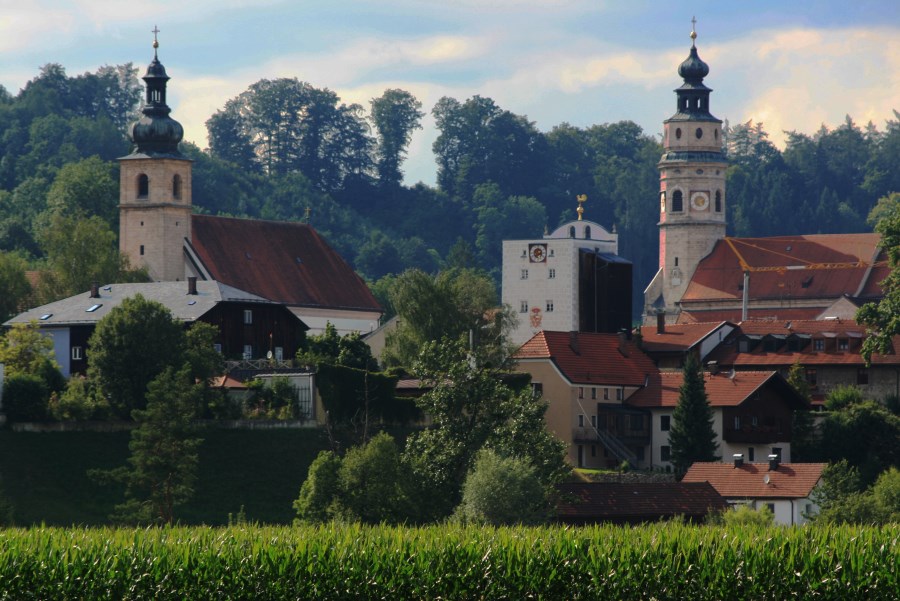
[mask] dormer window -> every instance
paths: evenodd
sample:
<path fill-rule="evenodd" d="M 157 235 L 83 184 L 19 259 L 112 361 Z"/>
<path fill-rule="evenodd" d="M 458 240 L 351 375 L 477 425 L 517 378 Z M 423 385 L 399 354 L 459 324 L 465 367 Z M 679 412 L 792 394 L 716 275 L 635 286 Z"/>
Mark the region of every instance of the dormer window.
<path fill-rule="evenodd" d="M 176 173 L 173 177 L 172 192 L 173 190 L 173 198 L 177 200 L 181 199 L 182 191 L 182 183 L 181 176 Z"/>
<path fill-rule="evenodd" d="M 148 198 L 149 192 L 149 177 L 145 174 L 139 174 L 137 181 L 137 199 L 144 199 Z"/>

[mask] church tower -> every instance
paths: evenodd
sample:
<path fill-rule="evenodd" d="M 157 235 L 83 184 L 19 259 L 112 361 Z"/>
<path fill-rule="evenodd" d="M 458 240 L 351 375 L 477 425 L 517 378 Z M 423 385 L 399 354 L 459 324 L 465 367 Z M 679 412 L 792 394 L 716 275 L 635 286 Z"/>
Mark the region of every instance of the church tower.
<path fill-rule="evenodd" d="M 724 238 L 726 233 L 725 188 L 726 159 L 722 149 L 721 121 L 710 114 L 709 97 L 712 90 L 704 85 L 703 79 L 709 72 L 709 66 L 700 59 L 695 45 L 696 31 L 691 29 L 692 45 L 689 56 L 679 65 L 678 72 L 684 82 L 677 90 L 677 112 L 664 122 L 664 153 L 658 165 L 660 173 L 660 219 L 658 224 L 660 239 L 659 271 L 645 291 L 645 322 L 655 322 L 659 313 L 665 313 L 667 321 L 674 322 L 680 309 L 680 301 L 700 260 L 710 253 L 717 240 Z"/>
<path fill-rule="evenodd" d="M 147 268 L 152 281 L 175 281 L 185 278 L 184 241 L 191 237 L 191 184 L 192 162 L 180 153 L 177 146 L 183 137 L 183 126 L 169 116 L 170 110 L 166 103 L 166 85 L 169 78 L 157 55 L 158 43 L 156 36 L 158 29 L 154 28 L 154 57 L 143 78 L 146 83 L 146 97 L 141 119 L 131 126 L 130 137 L 134 145 L 132 153 L 120 159 L 120 251 L 127 256 L 133 266 Z"/>

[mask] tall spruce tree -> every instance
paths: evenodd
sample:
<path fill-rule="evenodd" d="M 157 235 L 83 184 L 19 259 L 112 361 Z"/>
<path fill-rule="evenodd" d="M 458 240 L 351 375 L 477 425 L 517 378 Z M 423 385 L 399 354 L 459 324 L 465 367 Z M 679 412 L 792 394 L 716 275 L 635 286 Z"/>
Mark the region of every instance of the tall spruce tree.
<path fill-rule="evenodd" d="M 717 449 L 716 434 L 713 428 L 713 416 L 706 393 L 702 370 L 699 362 L 693 354 L 689 354 L 683 367 L 683 382 L 680 389 L 679 400 L 673 414 L 674 420 L 669 436 L 672 462 L 678 472 L 685 472 L 692 463 L 699 461 L 716 461 L 720 458 L 716 454 Z"/>

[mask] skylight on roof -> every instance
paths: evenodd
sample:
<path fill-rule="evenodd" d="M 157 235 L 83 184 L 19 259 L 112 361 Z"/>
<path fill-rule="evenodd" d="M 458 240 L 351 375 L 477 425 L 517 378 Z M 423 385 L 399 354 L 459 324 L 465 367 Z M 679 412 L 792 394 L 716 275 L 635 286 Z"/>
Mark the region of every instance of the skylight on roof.
<path fill-rule="evenodd" d="M 102 307 L 102 304 L 95 304 L 85 310 L 87 311 L 85 312 L 94 312 L 101 307 Z"/>
<path fill-rule="evenodd" d="M 191 300 L 187 302 L 189 306 L 195 305 L 197 301 L 195 300 Z"/>
<path fill-rule="evenodd" d="M 109 285 L 105 287 L 102 289 L 105 291 L 111 291 L 111 285 Z"/>
<path fill-rule="evenodd" d="M 50 313 L 48 313 L 40 316 L 39 320 L 46 320 L 50 318 L 54 314 Z"/>

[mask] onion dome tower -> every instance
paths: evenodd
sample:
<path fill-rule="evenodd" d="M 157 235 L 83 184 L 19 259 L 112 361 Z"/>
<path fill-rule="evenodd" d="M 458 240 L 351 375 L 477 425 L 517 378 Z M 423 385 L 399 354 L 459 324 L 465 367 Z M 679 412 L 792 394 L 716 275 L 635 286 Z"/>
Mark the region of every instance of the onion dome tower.
<path fill-rule="evenodd" d="M 153 281 L 173 281 L 185 278 L 184 242 L 191 237 L 191 184 L 192 162 L 181 154 L 178 147 L 184 133 L 182 125 L 170 117 L 171 110 L 166 103 L 166 89 L 169 78 L 164 67 L 158 58 L 158 29 L 154 27 L 154 56 L 143 78 L 146 85 L 146 96 L 141 118 L 130 127 L 130 137 L 133 143 L 133 153 L 120 159 L 120 251 L 128 257 L 132 266 L 146 267 Z"/>
<path fill-rule="evenodd" d="M 692 28 L 691 34 L 692 44 L 689 55 L 677 68 L 684 83 L 676 90 L 677 112 L 664 122 L 664 152 L 658 165 L 660 176 L 660 219 L 658 224 L 660 235 L 659 270 L 645 292 L 645 322 L 655 322 L 659 313 L 665 313 L 667 321 L 674 322 L 680 309 L 680 302 L 699 262 L 711 251 L 718 240 L 726 237 L 725 172 L 727 164 L 722 148 L 721 121 L 710 113 L 709 95 L 713 91 L 704 84 L 704 79 L 709 73 L 709 67 L 699 56 L 695 43 L 697 32 Z"/>

